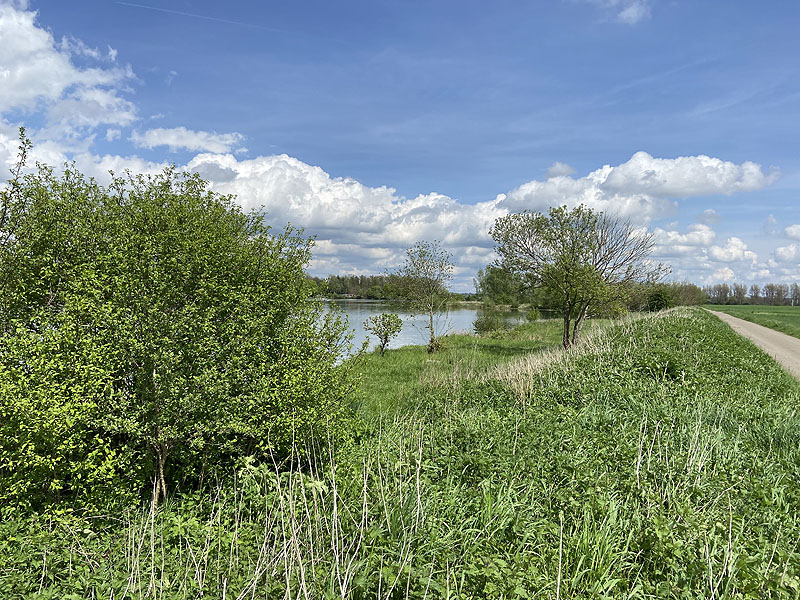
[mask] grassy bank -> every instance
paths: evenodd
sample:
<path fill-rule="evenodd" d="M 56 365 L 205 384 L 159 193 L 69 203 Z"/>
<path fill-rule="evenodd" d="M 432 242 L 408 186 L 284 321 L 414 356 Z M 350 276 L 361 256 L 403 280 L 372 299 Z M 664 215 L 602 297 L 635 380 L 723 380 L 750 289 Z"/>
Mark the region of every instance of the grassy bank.
<path fill-rule="evenodd" d="M 800 488 L 799 384 L 715 317 L 695 308 L 635 320 L 600 331 L 571 352 L 540 350 L 553 341 L 549 323 L 505 339 L 452 338 L 444 352 L 432 357 L 414 347 L 391 351 L 383 358 L 371 355 L 362 363 L 361 432 L 358 444 L 310 460 L 302 472 L 282 472 L 273 466 L 242 465 L 236 480 L 221 485 L 215 497 L 177 497 L 153 513 L 145 508 L 92 516 L 63 514 L 16 519 L 0 524 L 0 597 L 9 598 L 175 598 L 691 598 L 795 598 L 800 587 Z"/>
<path fill-rule="evenodd" d="M 787 306 L 735 305 L 706 305 L 707 309 L 723 312 L 739 318 L 759 324 L 796 337 L 800 338 L 800 306 L 795 307 Z"/>

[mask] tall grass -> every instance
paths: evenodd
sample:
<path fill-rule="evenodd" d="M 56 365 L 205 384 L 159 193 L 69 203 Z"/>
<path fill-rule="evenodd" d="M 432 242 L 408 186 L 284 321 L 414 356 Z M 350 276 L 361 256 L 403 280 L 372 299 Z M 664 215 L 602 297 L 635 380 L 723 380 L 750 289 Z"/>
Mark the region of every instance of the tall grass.
<path fill-rule="evenodd" d="M 517 357 L 496 368 L 482 361 L 457 367 L 465 377 L 414 382 L 413 390 L 385 412 L 368 411 L 360 444 L 340 449 L 304 448 L 303 469 L 286 470 L 277 465 L 241 464 L 236 478 L 220 486 L 214 496 L 184 494 L 155 510 L 146 507 L 112 515 L 35 517 L 0 524 L 0 596 L 55 598 L 654 598 L 795 598 L 800 584 L 800 433 L 798 384 L 766 357 L 714 318 L 698 310 L 681 310 L 613 326 L 570 353 L 553 352 L 545 358 Z M 375 361 L 364 376 L 379 379 Z"/>

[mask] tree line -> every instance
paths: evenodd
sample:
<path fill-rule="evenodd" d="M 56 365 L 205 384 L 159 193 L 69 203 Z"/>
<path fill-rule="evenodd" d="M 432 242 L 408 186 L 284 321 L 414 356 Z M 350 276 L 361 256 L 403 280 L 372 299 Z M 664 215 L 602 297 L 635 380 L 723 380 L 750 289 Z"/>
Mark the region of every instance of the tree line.
<path fill-rule="evenodd" d="M 713 304 L 724 304 L 741 305 L 745 304 L 781 306 L 785 305 L 800 306 L 800 287 L 799 283 L 785 284 L 767 283 L 763 287 L 757 284 L 748 285 L 741 283 L 721 283 L 704 287 L 703 290 L 707 297 L 709 302 Z"/>

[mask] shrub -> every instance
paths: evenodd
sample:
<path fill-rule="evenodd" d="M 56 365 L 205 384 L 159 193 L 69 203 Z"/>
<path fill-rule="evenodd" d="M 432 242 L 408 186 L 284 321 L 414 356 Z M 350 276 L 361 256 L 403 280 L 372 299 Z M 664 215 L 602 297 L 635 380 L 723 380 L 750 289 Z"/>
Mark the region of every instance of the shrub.
<path fill-rule="evenodd" d="M 157 176 L 116 178 L 107 189 L 68 168 L 60 178 L 44 167 L 38 173 L 15 179 L 1 197 L 0 244 L 0 505 L 34 508 L 65 498 L 81 503 L 140 492 L 146 483 L 155 480 L 154 495 L 164 497 L 168 480 L 190 486 L 244 454 L 265 457 L 286 452 L 292 441 L 328 424 L 342 424 L 350 384 L 345 367 L 337 365 L 346 329 L 338 313 L 323 314 L 321 306 L 310 298 L 313 288 L 302 272 L 311 255 L 312 242 L 290 227 L 276 234 L 265 224 L 262 212 L 245 213 L 228 197 L 213 194 L 198 176 L 180 175 L 169 169 Z"/>
<path fill-rule="evenodd" d="M 377 337 L 379 341 L 380 353 L 383 356 L 390 340 L 398 335 L 402 328 L 402 321 L 398 314 L 390 313 L 381 313 L 383 314 L 370 316 L 363 324 L 365 330 L 371 333 Z"/>
<path fill-rule="evenodd" d="M 473 323 L 473 327 L 476 333 L 481 334 L 489 333 L 495 331 L 506 329 L 507 325 L 501 313 L 497 311 L 488 310 L 480 311 Z"/>

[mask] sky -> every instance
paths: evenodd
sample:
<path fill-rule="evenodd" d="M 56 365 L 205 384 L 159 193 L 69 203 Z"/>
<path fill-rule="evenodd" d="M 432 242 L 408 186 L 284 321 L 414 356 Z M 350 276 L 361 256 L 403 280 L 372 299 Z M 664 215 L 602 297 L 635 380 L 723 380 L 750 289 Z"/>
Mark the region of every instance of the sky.
<path fill-rule="evenodd" d="M 244 209 L 264 208 L 275 228 L 291 223 L 317 239 L 309 272 L 315 275 L 380 273 L 400 266 L 406 248 L 418 240 L 439 240 L 455 257 L 455 291 L 471 291 L 474 273 L 497 258 L 488 232 L 495 219 L 508 213 L 582 203 L 648 228 L 656 237 L 655 259 L 671 265 L 670 279 L 706 283 L 800 282 L 800 4 L 795 1 L 681 0 L 417 1 L 321 2 L 213 2 L 204 0 L 78 1 L 0 0 L 0 183 L 7 179 L 17 151 L 17 128 L 23 124 L 34 143 L 33 159 L 58 167 L 69 161 L 101 182 L 109 182 L 109 170 L 154 173 L 171 164 L 205 177 L 216 192 L 234 194 Z"/>

